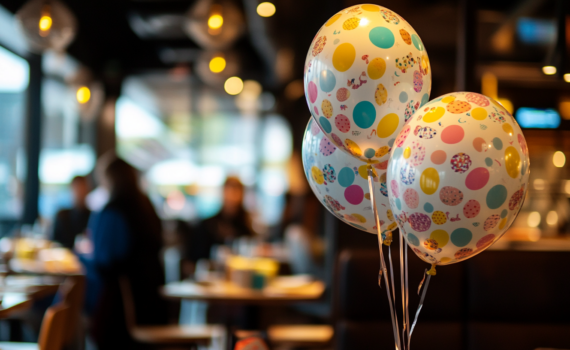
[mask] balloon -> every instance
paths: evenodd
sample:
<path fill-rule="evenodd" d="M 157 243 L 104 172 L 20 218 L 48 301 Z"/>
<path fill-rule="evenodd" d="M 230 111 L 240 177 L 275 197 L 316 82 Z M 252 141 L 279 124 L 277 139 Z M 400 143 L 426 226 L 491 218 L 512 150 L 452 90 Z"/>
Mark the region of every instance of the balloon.
<path fill-rule="evenodd" d="M 427 53 L 417 33 L 402 17 L 386 8 L 377 5 L 365 4 L 350 7 L 334 15 L 321 28 L 311 44 L 305 63 L 304 84 L 308 106 L 315 119 L 337 147 L 364 161 L 371 163 L 388 159 L 388 153 L 402 127 L 415 111 L 428 101 L 431 88 L 431 69 Z"/>
<path fill-rule="evenodd" d="M 341 151 L 327 138 L 314 120 L 310 117 L 304 136 L 302 148 L 302 157 L 305 174 L 312 190 L 323 205 L 334 215 L 346 223 L 361 230 L 376 234 L 377 230 L 371 204 L 368 181 L 367 164 Z M 380 183 L 375 183 L 377 205 L 379 218 L 383 232 L 394 230 L 397 226 L 389 206 L 386 188 L 386 174 L 387 160 L 386 162 L 375 164 L 373 170 L 379 177 Z"/>
<path fill-rule="evenodd" d="M 390 205 L 403 235 L 410 246 L 420 258 L 431 264 L 444 265 L 455 263 L 476 255 L 490 246 L 506 232 L 517 216 L 528 188 L 529 174 L 529 157 L 525 139 L 516 121 L 497 101 L 476 93 L 454 92 L 429 102 L 415 113 L 399 134 L 391 154 L 387 176 Z"/>

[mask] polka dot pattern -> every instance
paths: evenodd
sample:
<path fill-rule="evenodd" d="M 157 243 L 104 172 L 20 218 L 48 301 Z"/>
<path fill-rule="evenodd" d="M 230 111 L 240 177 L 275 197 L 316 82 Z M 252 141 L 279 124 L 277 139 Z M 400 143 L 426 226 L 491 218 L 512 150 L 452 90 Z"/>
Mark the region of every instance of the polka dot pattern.
<path fill-rule="evenodd" d="M 322 116 L 329 121 L 330 126 L 320 125 L 327 137 L 332 138 L 333 132 L 341 142 L 333 141 L 341 151 L 365 161 L 385 160 L 386 153 L 377 151 L 386 147 L 389 151 L 412 114 L 429 101 L 432 80 L 430 61 L 424 45 L 415 30 L 396 13 L 379 5 L 366 4 L 352 6 L 333 15 L 319 31 L 308 48 L 304 68 L 304 84 L 306 99 L 312 114 L 317 117 Z M 318 117 L 315 122 L 327 124 Z"/>
<path fill-rule="evenodd" d="M 503 107 L 488 97 L 476 93 L 456 92 L 435 99 L 420 107 L 410 116 L 392 149 L 387 171 L 387 180 L 395 189 L 397 184 L 399 198 L 387 191 L 392 210 L 407 238 L 412 234 L 417 240 L 414 244 L 408 242 L 418 256 L 426 262 L 444 265 L 455 263 L 472 257 L 487 248 L 503 235 L 515 219 L 527 190 L 529 174 L 528 151 L 524 137 L 518 125 Z M 414 150 L 419 143 L 422 147 L 423 161 L 415 161 Z M 401 200 L 400 206 L 396 199 Z"/>
<path fill-rule="evenodd" d="M 313 118 L 310 118 L 304 134 L 302 149 L 302 161 L 306 176 L 311 189 L 320 202 L 331 213 L 339 219 L 353 227 L 373 234 L 377 234 L 376 222 L 371 210 L 370 196 L 367 177 L 367 165 L 343 151 L 338 150 L 338 142 L 343 142 L 338 139 L 328 138 Z M 382 195 L 379 184 L 377 184 L 376 198 L 378 206 L 378 214 L 383 230 L 394 230 L 397 226 L 395 218 L 392 214 L 388 215 L 390 204 L 387 196 Z M 373 168 L 374 174 L 386 181 L 386 163 L 383 169 Z"/>

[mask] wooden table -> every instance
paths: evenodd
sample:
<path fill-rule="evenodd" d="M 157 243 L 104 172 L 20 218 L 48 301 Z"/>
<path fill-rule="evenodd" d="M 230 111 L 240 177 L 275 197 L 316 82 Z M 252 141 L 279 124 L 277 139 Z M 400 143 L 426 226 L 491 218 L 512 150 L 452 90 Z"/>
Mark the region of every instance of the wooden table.
<path fill-rule="evenodd" d="M 325 288 L 324 283 L 320 281 L 316 281 L 301 287 L 288 289 L 274 288 L 270 286 L 262 290 L 244 289 L 226 281 L 214 281 L 206 283 L 200 283 L 189 281 L 184 281 L 180 282 L 170 283 L 161 288 L 161 293 L 164 297 L 172 299 L 197 300 L 213 303 L 252 305 L 285 305 L 294 303 L 318 301 L 323 295 Z"/>
<path fill-rule="evenodd" d="M 33 301 L 56 293 L 60 283 L 55 279 L 48 279 L 39 277 L 23 276 L 9 276 L 4 278 L 0 287 L 0 296 L 1 300 L 0 307 L 0 319 L 9 317 L 16 313 L 29 309 L 32 305 Z"/>
<path fill-rule="evenodd" d="M 47 275 L 60 276 L 70 276 L 83 275 L 84 273 L 82 266 L 78 263 L 71 266 L 67 266 L 57 262 L 47 262 L 36 260 L 29 260 L 13 258 L 9 262 L 9 266 L 10 270 L 16 273 L 21 274 Z"/>

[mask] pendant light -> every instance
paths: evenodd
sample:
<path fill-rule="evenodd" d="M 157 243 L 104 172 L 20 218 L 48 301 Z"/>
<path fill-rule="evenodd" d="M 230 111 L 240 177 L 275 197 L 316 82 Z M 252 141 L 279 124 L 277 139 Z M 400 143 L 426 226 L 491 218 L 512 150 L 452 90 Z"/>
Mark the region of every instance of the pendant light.
<path fill-rule="evenodd" d="M 30 0 L 16 13 L 16 17 L 32 52 L 39 53 L 49 49 L 61 52 L 65 50 L 75 37 L 77 28 L 77 22 L 75 17 L 68 7 L 58 0 Z"/>

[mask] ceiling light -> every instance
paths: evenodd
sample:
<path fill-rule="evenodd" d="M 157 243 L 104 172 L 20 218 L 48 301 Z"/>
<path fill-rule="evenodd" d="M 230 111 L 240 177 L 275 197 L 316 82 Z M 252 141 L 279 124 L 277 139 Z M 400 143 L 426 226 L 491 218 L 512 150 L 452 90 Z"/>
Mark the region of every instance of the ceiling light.
<path fill-rule="evenodd" d="M 85 86 L 81 86 L 77 91 L 76 96 L 78 102 L 82 104 L 84 104 L 88 102 L 90 100 L 91 96 L 91 92 L 89 88 Z"/>
<path fill-rule="evenodd" d="M 226 67 L 226 60 L 222 57 L 218 56 L 211 59 L 209 63 L 209 68 L 211 72 L 215 73 L 219 73 L 223 71 Z"/>
<path fill-rule="evenodd" d="M 238 77 L 234 76 L 227 79 L 224 85 L 224 88 L 227 93 L 231 95 L 235 95 L 239 94 L 243 90 L 244 84 L 242 80 Z"/>
<path fill-rule="evenodd" d="M 263 2 L 258 5 L 257 10 L 258 15 L 262 17 L 270 17 L 274 15 L 276 11 L 276 8 L 274 4 L 270 2 Z"/>
<path fill-rule="evenodd" d="M 541 68 L 543 69 L 542 70 L 545 75 L 552 75 L 556 74 L 557 70 L 558 69 L 554 66 L 545 66 Z"/>
<path fill-rule="evenodd" d="M 563 77 L 565 81 L 565 82 L 570 83 L 570 73 L 567 73 L 563 75 Z"/>
<path fill-rule="evenodd" d="M 209 28 L 214 29 L 218 29 L 222 27 L 223 23 L 223 18 L 222 16 L 218 14 L 213 14 L 215 15 L 210 16 L 208 20 L 208 24 Z"/>

